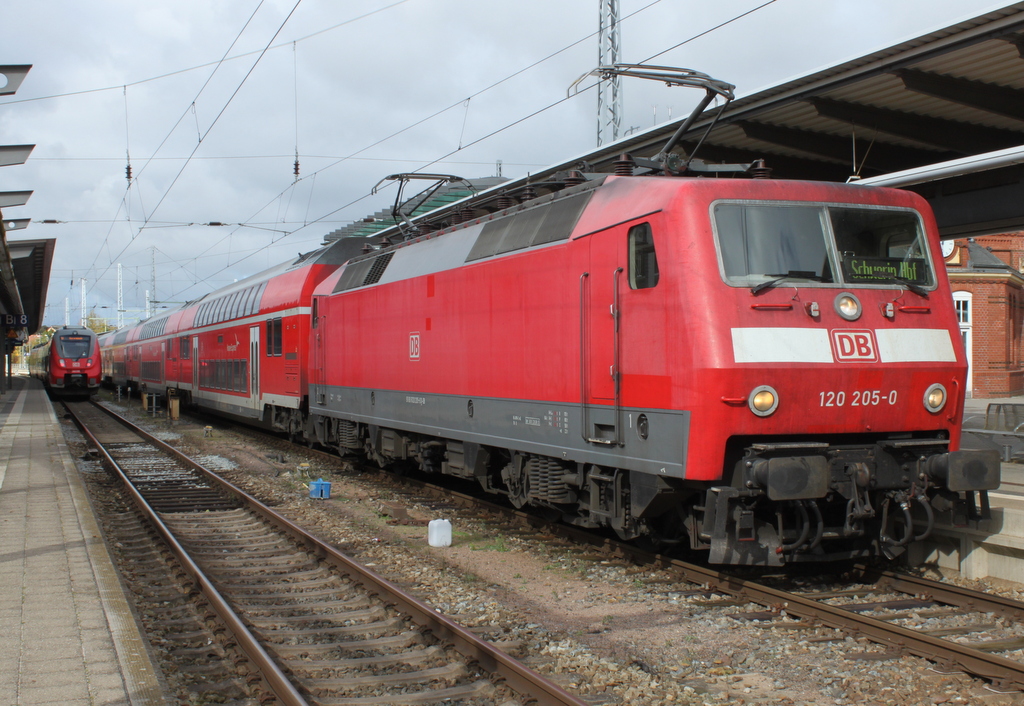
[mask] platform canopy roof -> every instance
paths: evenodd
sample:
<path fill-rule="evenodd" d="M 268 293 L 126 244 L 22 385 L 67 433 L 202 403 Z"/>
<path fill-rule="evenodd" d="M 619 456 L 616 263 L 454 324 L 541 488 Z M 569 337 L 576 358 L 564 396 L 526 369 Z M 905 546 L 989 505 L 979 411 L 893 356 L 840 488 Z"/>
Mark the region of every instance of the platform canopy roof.
<path fill-rule="evenodd" d="M 5 239 L 0 246 L 0 313 L 6 314 L 27 315 L 28 323 L 24 328 L 30 333 L 36 332 L 42 325 L 51 266 L 56 240 L 52 239 L 18 240 Z"/>
<path fill-rule="evenodd" d="M 825 68 L 730 102 L 695 156 L 708 162 L 748 163 L 763 158 L 775 178 L 846 182 L 852 179 L 912 189 L 928 199 L 936 213 L 942 235 L 949 238 L 1024 229 L 1024 3 L 1018 3 L 832 67 Z M 649 158 L 658 154 L 685 119 L 679 119 L 630 136 L 530 175 L 531 184 L 542 182 L 574 168 L 589 173 L 614 172 L 614 163 L 622 153 Z M 676 148 L 690 154 L 720 110 L 712 105 L 695 120 Z M 526 183 L 523 178 L 495 188 L 512 192 Z"/>

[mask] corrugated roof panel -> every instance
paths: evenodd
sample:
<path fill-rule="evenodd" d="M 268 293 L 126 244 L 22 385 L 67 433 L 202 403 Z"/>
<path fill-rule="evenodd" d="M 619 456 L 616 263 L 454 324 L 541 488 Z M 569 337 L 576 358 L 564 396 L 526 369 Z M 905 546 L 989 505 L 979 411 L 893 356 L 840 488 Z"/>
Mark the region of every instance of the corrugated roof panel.
<path fill-rule="evenodd" d="M 1024 88 L 1024 61 L 1017 47 L 1008 41 L 992 40 L 970 48 L 920 62 L 913 67 L 917 69 L 1000 85 Z"/>

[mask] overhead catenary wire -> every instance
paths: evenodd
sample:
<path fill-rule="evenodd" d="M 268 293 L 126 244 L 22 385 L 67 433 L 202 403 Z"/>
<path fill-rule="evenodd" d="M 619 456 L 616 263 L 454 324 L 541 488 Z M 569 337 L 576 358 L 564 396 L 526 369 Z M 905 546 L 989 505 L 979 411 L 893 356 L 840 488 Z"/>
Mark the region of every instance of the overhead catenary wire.
<path fill-rule="evenodd" d="M 271 240 L 239 258 L 229 262 L 226 266 L 230 267 L 235 266 L 256 254 L 266 251 L 280 244 L 284 238 L 293 238 L 307 227 L 326 221 L 335 214 L 357 204 L 371 195 L 365 194 L 356 198 L 313 219 L 309 219 L 309 209 L 312 204 L 313 187 L 318 174 L 350 159 L 371 159 L 358 156 L 364 152 L 445 113 L 450 110 L 465 105 L 468 114 L 468 104 L 472 98 L 492 89 L 555 56 L 591 38 L 593 33 L 543 58 L 529 64 L 501 79 L 475 92 L 468 97 L 460 99 L 452 104 L 418 120 L 348 155 L 336 159 L 331 163 L 301 178 L 296 178 L 292 184 L 258 210 L 248 219 L 244 219 L 242 223 L 236 224 L 234 229 L 209 247 L 203 253 L 209 253 L 226 239 L 230 239 L 241 228 L 260 227 L 255 224 L 255 217 L 273 203 L 288 195 L 295 185 L 308 179 L 311 188 L 308 199 L 303 225 L 293 230 L 287 230 L 279 236 L 272 236 Z M 456 148 L 440 156 L 425 162 L 419 162 L 419 169 L 423 169 L 484 141 L 565 102 L 566 99 L 562 98 L 542 107 L 470 141 L 464 143 L 462 138 L 465 134 L 466 113 L 463 117 L 463 130 Z M 686 43 L 735 21 L 775 2 L 777 0 L 770 0 L 762 4 L 712 28 L 699 33 L 645 60 L 649 60 Z M 157 205 L 153 209 L 139 230 L 158 227 L 164 224 L 153 219 L 153 214 L 157 211 L 170 189 L 175 185 L 173 181 Z M 216 118 L 207 129 L 206 133 L 197 135 L 199 141 L 192 153 L 186 160 L 186 164 L 193 158 L 204 158 L 195 154 L 199 146 L 216 123 Z M 298 116 L 297 81 L 294 98 L 295 104 L 295 117 L 296 145 L 295 156 L 297 161 L 299 155 L 298 144 Z M 655 0 L 627 17 L 631 17 L 659 3 L 661 0 Z M 246 75 L 248 77 L 259 62 L 258 58 Z M 230 102 L 230 99 L 218 115 L 218 120 Z M 118 255 L 119 257 L 131 246 L 130 242 Z M 403 3 L 399 2 L 380 9 L 387 9 Z M 297 61 L 293 65 L 293 73 L 297 75 Z M 100 276 L 93 279 L 98 285 L 104 271 Z M 260 54 L 261 57 L 271 47 L 267 46 Z M 185 167 L 183 166 L 175 180 L 177 181 Z M 157 159 L 155 152 L 149 160 Z M 292 39 L 293 53 L 296 45 Z M 281 232 L 276 228 L 271 228 L 272 231 Z M 287 45 L 273 45 L 274 48 Z M 232 97 L 237 94 L 241 84 Z M 318 33 L 330 31 L 326 29 Z M 194 258 L 188 262 L 195 262 Z M 112 258 L 112 262 L 117 258 Z"/>
<path fill-rule="evenodd" d="M 419 169 L 424 169 L 445 159 L 467 148 L 484 141 L 567 101 L 570 97 L 566 96 L 465 144 L 460 143 L 457 148 L 426 163 L 421 164 Z M 299 228 L 255 249 L 248 254 L 228 264 L 228 268 L 234 266 L 280 243 L 280 241 L 319 222 L 342 210 L 346 209 L 372 195 L 365 194 L 325 214 L 319 218 L 309 221 Z M 739 14 L 707 30 L 701 32 L 645 60 L 648 61 L 669 51 L 734 22 L 776 2 L 776 0 L 769 0 L 757 7 Z M 469 98 L 449 106 L 400 130 L 385 138 L 317 171 L 313 174 L 319 173 L 360 153 L 417 125 L 464 104 Z M 471 95 L 470 99 L 492 88 L 570 48 L 594 36 L 597 33 L 593 33 L 508 76 Z M 660 2 L 656 0 L 627 16 L 627 19 Z M 259 213 L 276 200 L 284 196 L 286 189 L 260 209 Z M 217 242 L 222 242 L 233 235 L 234 231 Z M 594 87 L 593 85 L 580 92 Z"/>
<path fill-rule="evenodd" d="M 195 96 L 178 119 L 175 124 L 159 144 L 153 154 L 157 154 L 163 147 L 180 124 L 183 119 L 187 116 L 190 110 L 194 110 L 195 103 L 209 84 L 219 68 L 223 63 L 233 47 L 235 46 L 262 6 L 265 0 L 261 0 L 257 6 L 247 19 L 226 50 L 219 61 L 215 63 L 214 68 Z M 96 279 L 97 281 L 108 272 L 116 260 L 122 256 L 134 241 L 138 233 L 133 233 L 129 241 L 116 256 L 111 258 L 107 266 Z M 105 240 L 92 264 L 93 268 L 96 264 L 100 253 L 105 245 L 109 248 L 110 230 L 108 232 Z M 146 169 L 152 159 L 145 162 L 139 172 L 139 176 Z M 123 199 L 118 211 L 120 213 L 121 209 L 125 207 L 125 200 Z M 154 213 L 159 206 L 159 203 L 154 209 Z"/>
<path fill-rule="evenodd" d="M 468 103 L 471 99 L 496 88 L 527 71 L 555 57 L 596 36 L 598 32 L 591 32 L 583 37 L 539 59 L 476 91 L 466 98 L 451 104 L 400 129 L 372 143 L 313 172 L 308 178 L 313 177 L 346 161 L 355 158 L 360 154 L 427 122 L 451 110 Z M 302 228 L 324 221 L 332 215 L 355 204 L 372 195 L 368 193 L 316 219 L 306 222 Z M 623 21 L 633 17 L 660 3 L 663 0 L 654 0 L 626 16 Z M 286 189 L 269 201 L 255 213 L 253 217 L 284 196 Z M 565 101 L 561 100 L 532 114 L 524 120 Z M 520 119 L 492 133 L 496 134 L 521 122 Z M 252 254 L 256 254 L 271 246 L 273 242 L 255 250 Z M 442 157 L 428 163 L 433 164 L 444 158 Z M 477 140 L 470 144 L 475 144 L 482 140 Z M 223 237 L 214 247 L 225 239 Z M 294 183 L 288 187 L 294 188 Z M 225 238 L 232 237 L 230 233 Z M 420 169 L 425 168 L 421 163 Z"/>
<path fill-rule="evenodd" d="M 78 96 L 111 91 L 125 86 L 132 87 L 173 77 L 212 66 L 216 67 L 226 62 L 244 58 L 261 52 L 261 50 L 253 50 L 214 61 L 180 69 L 124 84 L 115 85 L 54 94 L 3 101 L 2 105 L 10 105 Z M 287 42 L 269 47 L 271 50 L 284 48 L 293 42 L 302 42 L 393 8 L 411 0 L 398 0 L 383 7 L 372 10 L 355 17 Z"/>
<path fill-rule="evenodd" d="M 216 125 L 261 60 L 273 41 L 283 29 L 303 0 L 296 0 L 296 3 L 282 22 L 264 49 L 259 55 L 248 70 L 206 130 L 200 137 L 188 160 L 182 166 L 178 173 L 167 188 L 159 201 L 147 217 L 147 221 L 157 211 L 186 168 L 191 158 L 200 147 L 203 141 Z M 254 17 L 259 8 L 253 13 Z M 247 27 L 252 17 L 246 24 Z M 263 0 L 260 1 L 261 7 Z M 244 32 L 244 26 L 242 32 Z"/>

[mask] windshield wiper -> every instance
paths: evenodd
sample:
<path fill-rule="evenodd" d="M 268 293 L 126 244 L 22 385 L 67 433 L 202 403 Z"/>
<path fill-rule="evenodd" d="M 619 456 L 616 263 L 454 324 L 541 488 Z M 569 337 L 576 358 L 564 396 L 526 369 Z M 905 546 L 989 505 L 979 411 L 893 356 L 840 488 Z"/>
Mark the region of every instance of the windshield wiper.
<path fill-rule="evenodd" d="M 754 286 L 750 290 L 752 294 L 757 294 L 762 291 L 773 287 L 780 282 L 787 279 L 808 279 L 813 281 L 822 282 L 824 278 L 812 271 L 798 271 L 792 270 L 784 274 L 767 274 L 766 276 L 774 278 L 766 281 Z"/>

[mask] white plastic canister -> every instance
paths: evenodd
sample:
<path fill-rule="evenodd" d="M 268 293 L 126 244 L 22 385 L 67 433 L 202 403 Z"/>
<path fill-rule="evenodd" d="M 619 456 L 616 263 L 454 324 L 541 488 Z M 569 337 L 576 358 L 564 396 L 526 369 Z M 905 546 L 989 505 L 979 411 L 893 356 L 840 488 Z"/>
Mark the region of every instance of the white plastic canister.
<path fill-rule="evenodd" d="M 428 544 L 433 547 L 446 547 L 451 545 L 452 539 L 452 535 L 451 522 L 446 519 L 435 519 L 428 522 Z"/>

